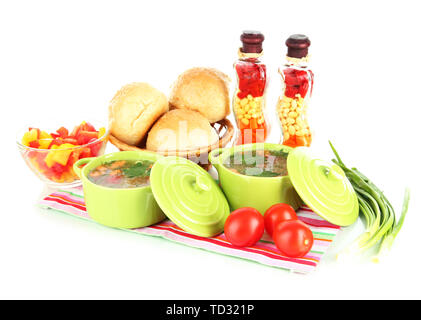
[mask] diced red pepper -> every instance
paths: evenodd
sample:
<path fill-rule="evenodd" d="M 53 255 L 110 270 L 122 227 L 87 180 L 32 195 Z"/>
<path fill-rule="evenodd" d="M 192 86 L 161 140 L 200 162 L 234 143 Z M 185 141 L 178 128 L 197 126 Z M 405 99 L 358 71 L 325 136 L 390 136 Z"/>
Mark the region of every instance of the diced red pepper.
<path fill-rule="evenodd" d="M 60 146 L 60 145 L 64 143 L 62 139 L 59 137 L 55 138 L 54 139 L 51 143 L 50 146 L 50 148 L 54 145 Z"/>
<path fill-rule="evenodd" d="M 62 139 L 63 137 L 63 139 L 68 137 L 69 134 L 68 129 L 67 129 L 64 127 L 60 127 L 57 131 L 57 132 Z"/>
<path fill-rule="evenodd" d="M 91 151 L 91 149 L 87 147 L 86 148 L 82 148 L 82 150 L 80 154 L 80 158 L 79 156 L 80 159 L 90 157 L 92 156 Z"/>
<path fill-rule="evenodd" d="M 53 139 L 61 137 L 60 136 L 60 135 L 56 133 L 50 133 L 50 135 L 51 135 Z"/>
<path fill-rule="evenodd" d="M 71 133 L 70 136 L 75 138 L 77 137 L 79 132 L 81 129 L 81 125 L 79 125 L 75 127 Z"/>
<path fill-rule="evenodd" d="M 74 145 L 78 145 L 78 143 L 77 139 L 74 138 L 69 136 L 69 137 L 63 139 L 63 143 L 69 143 Z"/>
<path fill-rule="evenodd" d="M 47 165 L 45 161 L 47 154 L 46 152 L 37 152 L 37 155 L 36 160 L 40 170 L 45 173 L 49 172 L 51 171 L 49 167 Z"/>
<path fill-rule="evenodd" d="M 50 169 L 55 173 L 61 174 L 65 171 L 66 167 L 58 163 L 54 163 Z"/>
<path fill-rule="evenodd" d="M 96 156 L 98 155 L 100 150 L 102 146 L 102 141 L 98 141 L 97 143 L 93 143 L 93 144 L 89 146 L 91 150 L 91 154 L 92 156 Z M 97 140 L 96 138 L 92 138 L 88 143 L 91 143 Z"/>
<path fill-rule="evenodd" d="M 96 130 L 94 126 L 88 122 L 82 122 L 81 127 L 81 131 L 85 131 L 96 132 Z"/>
<path fill-rule="evenodd" d="M 29 158 L 36 159 L 38 158 L 40 152 L 39 152 L 35 150 L 32 150 L 27 153 L 27 154 Z"/>
<path fill-rule="evenodd" d="M 38 140 L 33 140 L 35 141 L 30 141 L 29 143 L 29 147 L 34 148 L 39 148 L 40 145 Z"/>
<path fill-rule="evenodd" d="M 37 139 L 41 138 L 40 137 L 40 134 L 41 132 L 39 128 L 34 128 L 30 127 L 29 126 L 28 131 L 31 131 L 33 129 L 37 131 Z"/>
<path fill-rule="evenodd" d="M 98 137 L 98 133 L 96 132 L 95 132 L 80 130 L 77 136 L 77 141 L 79 145 L 83 145 L 88 143 L 90 140 L 99 138 Z"/>
<path fill-rule="evenodd" d="M 82 149 L 75 149 L 71 154 L 69 158 L 68 163 L 69 166 L 73 166 L 74 163 L 79 160 L 81 153 L 82 153 Z"/>

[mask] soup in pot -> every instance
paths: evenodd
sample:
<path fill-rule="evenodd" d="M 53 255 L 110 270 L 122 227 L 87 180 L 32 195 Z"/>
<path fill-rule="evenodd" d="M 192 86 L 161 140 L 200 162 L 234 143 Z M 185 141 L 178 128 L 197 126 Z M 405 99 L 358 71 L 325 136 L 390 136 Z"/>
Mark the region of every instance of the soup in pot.
<path fill-rule="evenodd" d="M 97 167 L 89 172 L 88 177 L 89 180 L 94 183 L 105 187 L 114 188 L 134 188 L 148 186 L 150 182 L 149 181 L 150 172 L 154 161 L 142 160 L 116 160 L 107 162 Z"/>
<path fill-rule="evenodd" d="M 287 166 L 287 162 L 288 152 L 281 150 L 249 150 L 247 151 L 238 151 L 229 157 L 224 162 L 224 166 L 233 172 L 249 176 L 264 177 L 271 177 L 284 176 L 288 175 Z"/>

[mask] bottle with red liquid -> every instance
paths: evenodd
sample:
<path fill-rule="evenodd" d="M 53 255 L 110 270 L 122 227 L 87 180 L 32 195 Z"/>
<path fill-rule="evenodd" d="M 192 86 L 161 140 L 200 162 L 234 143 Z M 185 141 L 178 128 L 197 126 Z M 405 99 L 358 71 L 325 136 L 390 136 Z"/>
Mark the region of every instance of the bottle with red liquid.
<path fill-rule="evenodd" d="M 264 40 L 263 34 L 257 31 L 244 31 L 241 36 L 242 46 L 238 52 L 238 60 L 234 63 L 234 67 L 237 77 L 237 85 L 233 99 L 233 107 L 238 129 L 236 145 L 260 142 L 265 142 L 269 129 L 264 113 L 265 107 L 265 91 L 267 82 L 266 73 L 266 66 L 261 60 L 263 53 L 262 44 Z"/>
<path fill-rule="evenodd" d="M 312 141 L 312 136 L 307 117 L 307 108 L 312 93 L 313 85 L 313 73 L 308 66 L 308 48 L 311 43 L 307 36 L 300 34 L 295 34 L 286 39 L 287 52 L 286 61 L 283 67 L 279 71 L 282 77 L 283 83 L 283 89 L 277 105 L 277 112 L 281 124 L 283 136 L 282 144 L 292 147 L 305 146 L 310 146 Z"/>

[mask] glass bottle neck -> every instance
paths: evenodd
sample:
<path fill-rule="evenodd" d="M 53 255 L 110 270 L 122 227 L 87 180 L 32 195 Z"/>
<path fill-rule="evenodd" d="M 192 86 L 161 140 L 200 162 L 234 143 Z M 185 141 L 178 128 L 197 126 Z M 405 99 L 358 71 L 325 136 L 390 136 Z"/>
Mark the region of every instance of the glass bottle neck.
<path fill-rule="evenodd" d="M 238 52 L 238 59 L 239 61 L 243 61 L 257 63 L 261 62 L 261 59 L 263 55 L 263 51 L 259 53 L 245 53 L 240 50 L 242 49 L 239 49 Z"/>
<path fill-rule="evenodd" d="M 239 58 L 238 61 L 244 62 L 248 62 L 258 64 L 262 63 L 261 57 L 259 58 Z"/>
<path fill-rule="evenodd" d="M 304 68 L 308 68 L 309 64 L 309 58 L 308 56 L 301 58 L 294 58 L 287 56 L 286 55 L 285 64 L 283 64 L 287 67 Z"/>

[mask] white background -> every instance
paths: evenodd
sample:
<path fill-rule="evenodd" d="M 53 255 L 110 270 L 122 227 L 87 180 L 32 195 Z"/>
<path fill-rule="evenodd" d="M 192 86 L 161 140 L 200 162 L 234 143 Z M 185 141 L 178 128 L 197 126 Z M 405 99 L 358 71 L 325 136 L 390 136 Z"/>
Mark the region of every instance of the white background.
<path fill-rule="evenodd" d="M 420 139 L 420 11 L 416 1 L 233 1 L 2 1 L 0 7 L 0 54 L 1 136 L 5 147 L 1 154 L 0 287 L 0 298 L 129 298 L 150 299 L 195 298 L 200 299 L 391 298 L 421 298 L 420 253 L 419 157 Z M 405 186 L 412 187 L 412 197 L 406 222 L 387 259 L 379 264 L 354 260 L 343 262 L 334 260 L 337 249 L 352 240 L 353 227 L 343 230 L 315 273 L 304 276 L 175 244 L 164 240 L 117 231 L 64 215 L 41 210 L 35 206 L 44 186 L 25 165 L 16 148 L 16 133 L 28 124 L 58 127 L 72 120 L 106 119 L 108 102 L 122 85 L 135 81 L 146 81 L 168 94 L 170 85 L 181 71 L 194 66 L 212 66 L 233 76 L 232 65 L 240 44 L 239 37 L 243 29 L 259 29 L 265 34 L 264 51 L 271 83 L 268 92 L 268 113 L 275 119 L 274 110 L 279 89 L 278 68 L 285 54 L 284 40 L 292 33 L 305 33 L 312 39 L 311 54 L 315 85 L 311 108 L 311 125 L 315 133 L 314 149 L 325 159 L 333 157 L 326 140 L 332 140 L 347 164 L 357 167 L 383 188 L 399 213 Z M 274 121 L 271 139 L 277 141 L 280 133 Z"/>

